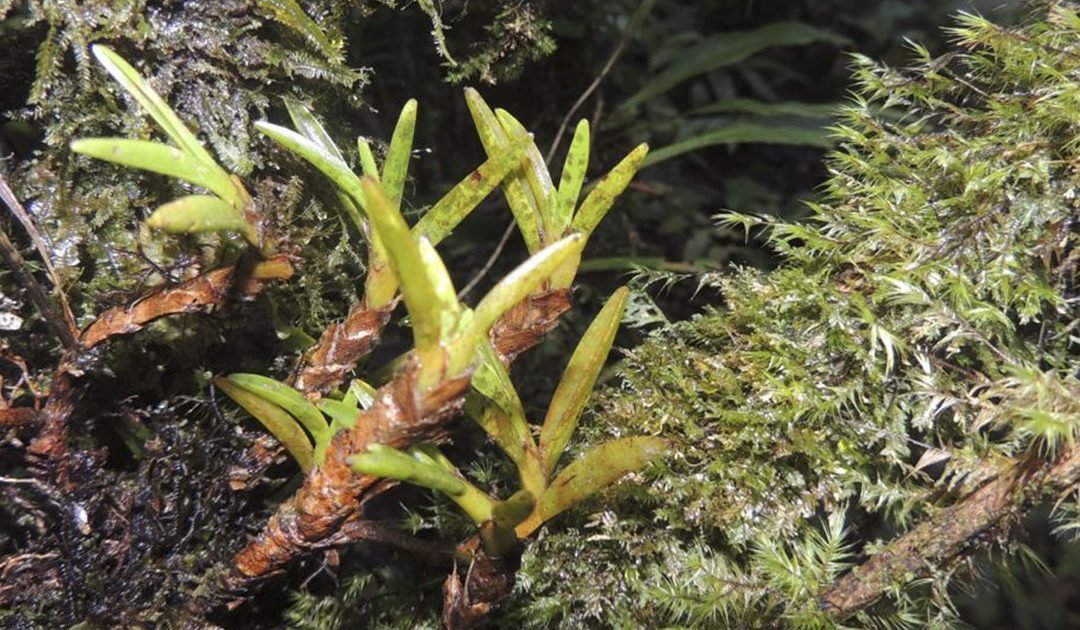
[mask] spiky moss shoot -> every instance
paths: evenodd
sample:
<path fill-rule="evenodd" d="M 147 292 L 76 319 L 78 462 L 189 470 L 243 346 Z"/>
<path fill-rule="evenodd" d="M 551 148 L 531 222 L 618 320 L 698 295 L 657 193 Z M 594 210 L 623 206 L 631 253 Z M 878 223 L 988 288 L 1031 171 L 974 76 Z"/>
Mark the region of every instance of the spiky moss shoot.
<path fill-rule="evenodd" d="M 724 294 L 725 306 L 663 331 L 627 356 L 620 384 L 607 390 L 597 405 L 601 434 L 654 433 L 674 440 L 676 454 L 651 467 L 648 491 L 621 488 L 617 503 L 586 530 L 554 528 L 525 554 L 516 621 L 609 627 L 625 623 L 632 608 L 634 624 L 821 627 L 834 626 L 816 598 L 852 561 L 848 544 L 870 555 L 879 545 L 866 543 L 911 529 L 1022 456 L 1045 457 L 1074 443 L 1078 425 L 1075 278 L 1080 76 L 1080 17 L 1075 4 L 1057 2 L 1023 27 L 1008 30 L 968 14 L 958 18 L 956 50 L 936 60 L 916 45 L 917 64 L 905 72 L 854 59 L 857 93 L 835 132 L 840 145 L 829 161 L 830 177 L 810 218 L 800 225 L 732 213 L 719 219 L 764 235 L 786 263 L 772 274 L 746 269 L 702 278 Z M 898 576 L 891 600 L 858 617 L 858 625 L 950 623 L 953 615 L 947 592 L 953 566 L 939 566 L 917 586 Z M 996 537 L 983 537 L 974 547 L 988 547 Z"/>

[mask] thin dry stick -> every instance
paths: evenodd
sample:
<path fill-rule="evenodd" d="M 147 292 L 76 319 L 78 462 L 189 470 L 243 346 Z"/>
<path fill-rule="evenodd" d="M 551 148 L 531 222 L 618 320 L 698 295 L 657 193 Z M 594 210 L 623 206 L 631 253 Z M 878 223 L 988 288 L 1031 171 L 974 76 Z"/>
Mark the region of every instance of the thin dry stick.
<path fill-rule="evenodd" d="M 78 329 L 68 302 L 63 290 L 60 278 L 52 264 L 48 248 L 27 211 L 18 200 L 1 173 L 0 175 L 0 197 L 23 226 L 30 236 L 42 260 L 50 279 L 54 286 L 54 291 L 61 305 L 65 325 L 70 333 L 71 341 L 78 335 Z M 66 346 L 70 345 L 64 336 Z"/>
<path fill-rule="evenodd" d="M 551 162 L 572 117 L 588 99 L 606 77 L 622 54 L 633 32 L 655 4 L 655 0 L 644 0 L 639 6 L 623 33 L 619 42 L 600 72 L 583 92 L 564 116 L 545 157 L 545 162 Z M 485 277 L 501 254 L 514 230 L 515 223 L 512 219 L 505 229 L 495 249 L 483 265 L 458 294 L 459 299 L 465 297 Z"/>

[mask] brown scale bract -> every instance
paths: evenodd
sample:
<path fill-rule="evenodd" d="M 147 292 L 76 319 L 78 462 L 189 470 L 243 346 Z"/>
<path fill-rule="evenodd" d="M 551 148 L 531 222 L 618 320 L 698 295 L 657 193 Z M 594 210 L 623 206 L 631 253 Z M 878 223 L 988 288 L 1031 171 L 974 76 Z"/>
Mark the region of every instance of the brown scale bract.
<path fill-rule="evenodd" d="M 362 304 L 352 310 L 343 322 L 331 325 L 323 332 L 317 345 L 310 350 L 294 372 L 293 385 L 302 392 L 325 394 L 330 388 L 342 382 L 355 367 L 358 361 L 369 353 L 378 341 L 382 328 L 386 325 L 397 302 L 395 301 L 380 308 L 368 308 Z"/>
<path fill-rule="evenodd" d="M 84 347 L 90 348 L 114 336 L 136 332 L 152 321 L 168 315 L 197 312 L 212 306 L 219 306 L 236 297 L 252 297 L 260 291 L 265 281 L 287 279 L 292 276 L 294 270 L 286 255 L 280 254 L 249 266 L 239 265 L 219 268 L 171 287 L 159 289 L 129 306 L 118 306 L 104 312 L 82 333 L 80 341 Z"/>

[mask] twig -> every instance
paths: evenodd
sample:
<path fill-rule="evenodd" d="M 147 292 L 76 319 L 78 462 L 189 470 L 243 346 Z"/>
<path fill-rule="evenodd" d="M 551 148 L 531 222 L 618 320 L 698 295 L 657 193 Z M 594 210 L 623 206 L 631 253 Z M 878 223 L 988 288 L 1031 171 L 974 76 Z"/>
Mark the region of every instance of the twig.
<path fill-rule="evenodd" d="M 29 214 L 18 200 L 8 184 L 2 173 L 0 173 L 0 197 L 23 226 L 29 235 L 42 260 L 54 288 L 55 295 L 60 303 L 66 329 L 70 334 L 61 337 L 66 348 L 74 344 L 74 340 L 78 333 L 78 329 L 72 311 L 63 290 L 60 278 L 52 264 L 48 248 L 32 220 Z M 3 245 L 7 247 L 11 245 L 9 241 Z"/>
<path fill-rule="evenodd" d="M 511 219 L 505 229 L 496 247 L 483 265 L 463 288 L 458 292 L 457 296 L 459 300 L 468 295 L 479 283 L 486 275 L 500 256 L 515 228 L 516 222 Z"/>
<path fill-rule="evenodd" d="M 634 32 L 654 6 L 656 0 L 643 0 L 636 10 L 627 26 L 624 30 L 618 44 L 599 73 L 566 113 L 562 121 L 546 156 L 546 161 L 550 162 L 565 133 L 570 121 L 574 115 L 597 88 L 614 66 L 624 50 Z"/>
<path fill-rule="evenodd" d="M 892 542 L 865 562 L 837 580 L 821 597 L 822 608 L 838 621 L 843 621 L 866 609 L 895 589 L 899 585 L 930 576 L 932 569 L 949 565 L 964 555 L 972 553 L 991 544 L 1010 521 L 1023 513 L 1024 508 L 1049 492 L 1056 493 L 1073 489 L 1080 480 L 1080 446 L 1073 446 L 1054 460 L 1048 461 L 1032 458 L 1018 461 L 1000 472 L 990 481 L 961 500 Z"/>
<path fill-rule="evenodd" d="M 23 259 L 5 232 L 0 231 L 0 258 L 3 258 L 5 264 L 13 273 L 19 283 L 27 293 L 30 299 L 49 327 L 65 348 L 75 347 L 76 339 L 75 334 L 55 312 L 42 286 L 27 270 Z"/>

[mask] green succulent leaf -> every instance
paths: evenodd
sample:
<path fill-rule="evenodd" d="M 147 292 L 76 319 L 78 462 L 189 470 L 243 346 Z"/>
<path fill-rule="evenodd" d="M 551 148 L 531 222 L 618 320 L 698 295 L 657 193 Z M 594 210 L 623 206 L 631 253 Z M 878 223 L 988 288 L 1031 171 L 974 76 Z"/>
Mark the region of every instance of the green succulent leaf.
<path fill-rule="evenodd" d="M 350 429 L 354 427 L 359 416 L 363 409 L 352 404 L 347 400 L 340 401 L 327 398 L 323 398 L 314 403 L 318 410 L 331 419 L 331 433 L 335 433 L 341 429 Z"/>
<path fill-rule="evenodd" d="M 557 193 L 554 197 L 554 206 L 548 214 L 550 223 L 549 232 L 555 236 L 562 236 L 571 222 L 588 168 L 590 145 L 590 128 L 587 120 L 583 119 L 578 124 L 565 160 Z"/>
<path fill-rule="evenodd" d="M 668 450 L 669 443 L 660 437 L 640 436 L 614 440 L 589 449 L 584 454 L 561 471 L 539 500 L 534 516 L 538 521 L 537 526 L 608 486 L 630 472 L 636 471 Z M 523 535 L 520 527 L 518 533 Z"/>
<path fill-rule="evenodd" d="M 344 161 L 339 159 L 337 149 L 328 149 L 316 141 L 289 129 L 263 121 L 258 121 L 254 124 L 259 131 L 300 156 L 334 182 L 334 184 L 350 198 L 355 205 L 348 204 L 346 208 L 357 229 L 364 233 L 365 227 L 363 218 L 360 214 L 360 210 L 366 210 L 366 202 L 360 180 Z"/>
<path fill-rule="evenodd" d="M 499 359 L 493 346 L 488 342 L 482 342 L 478 350 L 479 359 L 471 380 L 473 392 L 466 400 L 465 411 L 490 437 L 515 465 L 521 479 L 522 487 L 538 495 L 546 484 L 546 477 L 541 468 L 534 439 L 528 425 L 522 405 L 505 366 Z"/>
<path fill-rule="evenodd" d="M 72 151 L 95 158 L 180 179 L 204 188 L 215 194 L 238 210 L 242 210 L 246 202 L 246 193 L 241 192 L 227 173 L 216 165 L 209 166 L 183 150 L 158 142 L 134 139 L 112 138 L 86 138 L 73 141 L 70 146 Z"/>
<path fill-rule="evenodd" d="M 550 475 L 577 427 L 579 419 L 609 352 L 623 315 L 629 295 L 628 287 L 620 287 L 609 299 L 583 335 L 573 354 L 552 398 L 540 435 L 540 448 L 545 474 Z"/>
<path fill-rule="evenodd" d="M 226 394 L 255 418 L 283 445 L 297 462 L 303 472 L 307 472 L 314 466 L 314 450 L 311 441 L 299 423 L 283 409 L 262 397 L 234 384 L 224 377 L 218 377 L 213 380 L 216 387 Z"/>
<path fill-rule="evenodd" d="M 242 212 L 217 197 L 208 195 L 190 195 L 175 200 L 158 207 L 146 221 L 150 227 L 175 234 L 217 232 L 238 232 L 250 243 L 256 246 L 258 240 L 255 228 L 247 221 Z"/>
<path fill-rule="evenodd" d="M 648 145 L 643 143 L 639 145 L 618 163 L 593 189 L 582 203 L 572 222 L 573 228 L 586 234 L 590 234 L 603 218 L 619 196 L 627 187 L 642 164 L 649 150 Z"/>
<path fill-rule="evenodd" d="M 347 403 L 365 410 L 371 408 L 374 404 L 377 395 L 377 391 L 373 386 L 362 380 L 358 379 L 354 379 L 349 386 L 345 397 L 343 400 Z"/>
<path fill-rule="evenodd" d="M 512 213 L 530 253 L 534 253 L 542 247 L 541 219 L 542 211 L 530 189 L 524 173 L 508 176 L 503 182 L 503 189 Z M 475 89 L 465 89 L 466 101 L 485 150 L 490 157 L 506 149 L 507 135 L 497 117 Z"/>
<path fill-rule="evenodd" d="M 228 376 L 227 380 L 234 385 L 263 398 L 284 409 L 298 420 L 316 440 L 328 432 L 328 424 L 316 406 L 311 402 L 300 392 L 285 384 L 262 375 L 242 373 L 235 373 Z"/>
<path fill-rule="evenodd" d="M 421 219 L 413 228 L 415 235 L 426 237 L 435 245 L 452 232 L 457 225 L 506 178 L 509 173 L 519 166 L 530 140 L 528 135 L 510 137 L 500 150 L 493 151 L 488 159 L 441 198 Z"/>
<path fill-rule="evenodd" d="M 535 507 L 536 498 L 530 491 L 522 489 L 516 492 L 508 498 L 495 504 L 492 511 L 492 518 L 498 528 L 512 529 L 525 520 Z"/>
<path fill-rule="evenodd" d="M 312 141 L 333 157 L 342 162 L 346 161 L 339 149 L 314 114 L 301 102 L 286 96 L 283 100 L 290 117 L 297 131 Z"/>
<path fill-rule="evenodd" d="M 426 354 L 437 351 L 441 335 L 441 320 L 440 295 L 428 272 L 427 265 L 419 244 L 413 236 L 395 204 L 391 201 L 380 184 L 369 177 L 364 177 L 361 183 L 363 192 L 368 201 L 369 217 L 376 233 L 385 245 L 390 264 L 397 278 L 412 324 L 415 346 L 423 364 Z"/>
<path fill-rule="evenodd" d="M 360 136 L 357 140 L 358 155 L 359 154 L 362 172 L 366 175 L 380 182 L 381 179 L 374 154 L 368 141 Z"/>
<path fill-rule="evenodd" d="M 132 66 L 108 47 L 99 44 L 91 46 L 91 51 L 101 64 L 118 83 L 131 95 L 178 147 L 197 161 L 209 168 L 220 168 L 211 156 L 175 113 Z"/>
<path fill-rule="evenodd" d="M 473 325 L 477 335 L 484 335 L 503 313 L 524 299 L 544 283 L 550 280 L 550 274 L 564 262 L 580 255 L 585 240 L 580 234 L 572 234 L 546 247 L 532 256 L 508 274 L 494 287 L 488 293 L 475 308 Z"/>
<path fill-rule="evenodd" d="M 526 136 L 530 138 L 523 165 L 523 171 L 530 190 L 535 201 L 537 212 L 542 215 L 546 211 L 553 186 L 552 180 L 548 169 L 543 157 L 528 131 L 519 121 L 508 112 L 502 109 L 496 109 L 495 113 L 498 120 L 508 137 L 521 136 Z"/>
<path fill-rule="evenodd" d="M 418 107 L 416 99 L 410 99 L 403 107 L 393 133 L 383 167 L 381 182 L 387 195 L 394 204 L 400 207 L 411 154 Z"/>
<path fill-rule="evenodd" d="M 450 496 L 459 496 L 465 492 L 466 484 L 464 480 L 448 471 L 440 464 L 429 460 L 423 461 L 393 447 L 377 444 L 373 444 L 368 447 L 367 451 L 349 458 L 349 465 L 357 473 L 398 480 L 439 491 Z"/>

